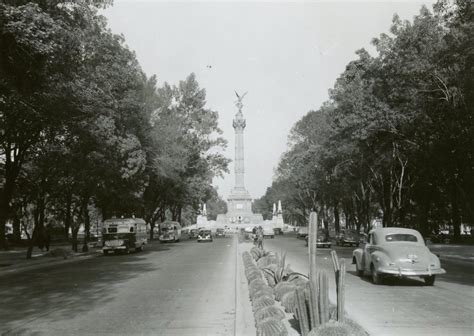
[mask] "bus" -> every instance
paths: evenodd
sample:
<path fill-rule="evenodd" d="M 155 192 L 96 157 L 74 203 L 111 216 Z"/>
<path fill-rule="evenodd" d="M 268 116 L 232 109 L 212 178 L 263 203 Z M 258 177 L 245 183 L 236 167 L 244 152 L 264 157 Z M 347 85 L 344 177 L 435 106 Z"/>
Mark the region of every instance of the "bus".
<path fill-rule="evenodd" d="M 143 219 L 137 218 L 111 218 L 113 219 L 108 219 L 103 222 L 103 252 L 105 256 L 111 252 L 120 252 L 129 253 L 132 251 L 143 251 L 147 242 L 147 224 Z"/>
<path fill-rule="evenodd" d="M 182 229 L 180 223 L 175 221 L 164 221 L 158 225 L 159 229 L 159 241 L 162 242 L 177 242 L 179 241 L 181 237 Z"/>

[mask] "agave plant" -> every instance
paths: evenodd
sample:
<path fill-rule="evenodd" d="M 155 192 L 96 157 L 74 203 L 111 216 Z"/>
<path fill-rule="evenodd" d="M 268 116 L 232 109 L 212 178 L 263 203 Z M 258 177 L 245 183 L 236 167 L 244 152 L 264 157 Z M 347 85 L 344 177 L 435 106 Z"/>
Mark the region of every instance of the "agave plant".
<path fill-rule="evenodd" d="M 287 336 L 288 332 L 281 320 L 272 318 L 268 318 L 264 320 L 257 324 L 257 336 Z"/>
<path fill-rule="evenodd" d="M 290 281 L 299 277 L 308 278 L 307 276 L 301 273 L 292 271 L 288 264 L 286 266 L 286 254 L 282 254 L 281 256 L 277 256 L 276 268 L 273 264 L 263 268 L 264 273 L 269 283 L 269 285 L 274 283 L 276 285 L 283 281 Z"/>

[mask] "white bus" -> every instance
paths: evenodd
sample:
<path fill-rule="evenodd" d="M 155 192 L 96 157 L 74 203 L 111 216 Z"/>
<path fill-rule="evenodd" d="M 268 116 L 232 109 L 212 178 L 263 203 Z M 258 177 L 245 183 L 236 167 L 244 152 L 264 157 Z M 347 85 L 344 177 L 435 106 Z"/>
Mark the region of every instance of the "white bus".
<path fill-rule="evenodd" d="M 147 243 L 147 226 L 145 220 L 138 218 L 115 218 L 111 219 L 108 219 L 103 222 L 103 252 L 106 256 L 109 252 L 121 252 L 128 253 L 131 251 L 142 251 Z"/>
<path fill-rule="evenodd" d="M 171 221 L 165 221 L 161 223 L 160 223 L 158 227 L 159 227 L 159 241 L 162 242 L 177 242 L 180 240 L 181 236 L 182 230 L 181 226 L 179 222 Z"/>

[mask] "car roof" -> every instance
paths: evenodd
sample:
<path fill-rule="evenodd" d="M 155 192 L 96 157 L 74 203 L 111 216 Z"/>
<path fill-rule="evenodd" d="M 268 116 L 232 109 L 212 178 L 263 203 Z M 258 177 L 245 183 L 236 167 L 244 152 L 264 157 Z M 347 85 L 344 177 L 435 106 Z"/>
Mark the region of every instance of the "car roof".
<path fill-rule="evenodd" d="M 371 233 L 378 237 L 387 236 L 385 235 L 392 234 L 411 234 L 417 237 L 419 242 L 423 242 L 423 238 L 420 233 L 416 230 L 407 228 L 393 227 L 386 227 L 382 228 L 372 229 L 369 233 Z"/>

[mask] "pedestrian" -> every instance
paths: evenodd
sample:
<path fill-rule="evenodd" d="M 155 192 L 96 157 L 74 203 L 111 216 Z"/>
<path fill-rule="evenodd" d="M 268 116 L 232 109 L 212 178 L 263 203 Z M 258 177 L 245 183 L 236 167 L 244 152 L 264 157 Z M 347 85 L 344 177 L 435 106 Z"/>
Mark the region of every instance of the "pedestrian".
<path fill-rule="evenodd" d="M 260 225 L 257 231 L 257 247 L 263 249 L 263 229 Z"/>
<path fill-rule="evenodd" d="M 51 233 L 51 228 L 49 224 L 45 223 L 43 230 L 43 238 L 44 246 L 46 249 L 46 251 L 49 251 L 50 247 Z"/>

